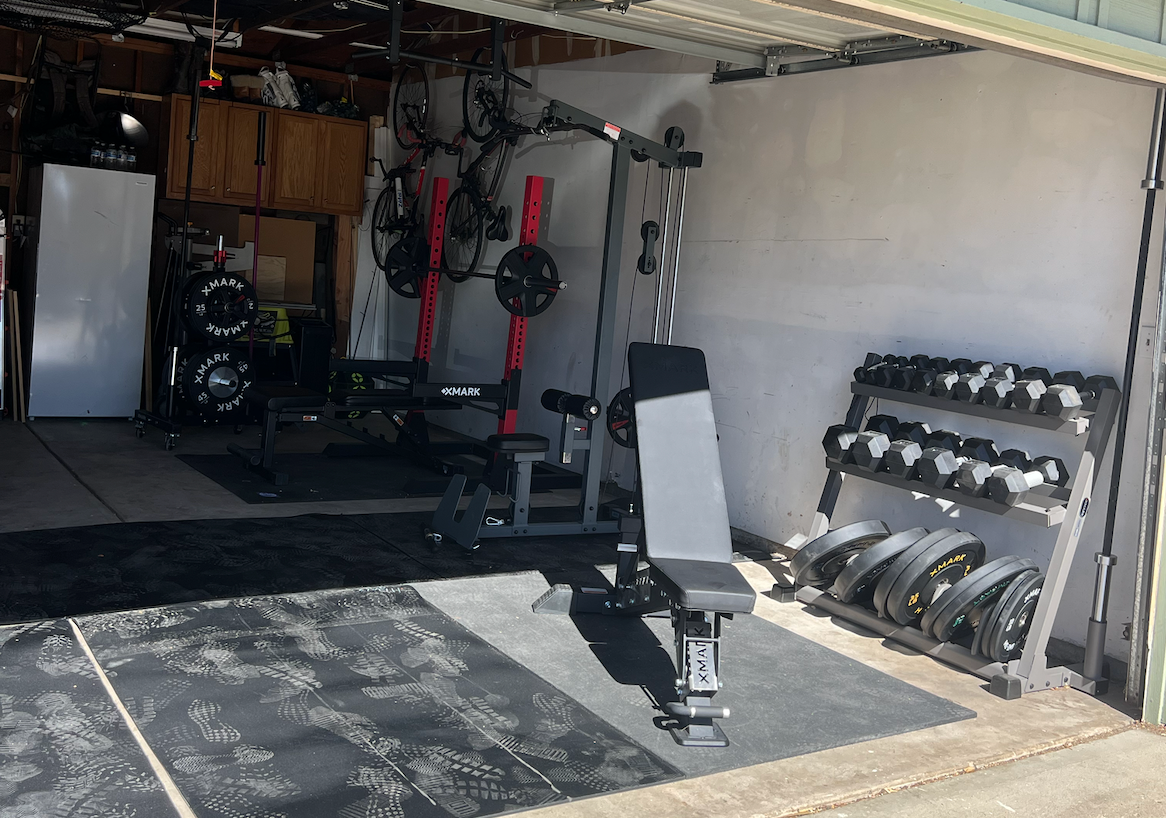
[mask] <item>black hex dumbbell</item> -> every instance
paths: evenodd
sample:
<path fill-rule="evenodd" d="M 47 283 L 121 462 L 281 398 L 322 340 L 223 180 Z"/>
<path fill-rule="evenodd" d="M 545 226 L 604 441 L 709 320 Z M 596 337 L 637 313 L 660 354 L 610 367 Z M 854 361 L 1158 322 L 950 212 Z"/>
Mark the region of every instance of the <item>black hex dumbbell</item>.
<path fill-rule="evenodd" d="M 933 387 L 939 372 L 929 369 L 919 369 L 913 374 L 910 390 L 919 394 L 928 395 L 932 394 Z"/>
<path fill-rule="evenodd" d="M 963 442 L 958 434 L 945 430 L 937 430 L 930 435 L 918 461 L 915 465 L 918 479 L 928 485 L 937 488 L 948 488 L 952 483 L 959 466 L 966 458 L 958 457 L 956 452 L 962 450 Z"/>
<path fill-rule="evenodd" d="M 827 456 L 844 463 L 852 462 L 850 455 L 851 448 L 858 434 L 858 430 L 842 424 L 836 424 L 829 427 L 822 441 Z"/>
<path fill-rule="evenodd" d="M 981 371 L 971 371 L 960 376 L 954 388 L 954 397 L 960 402 L 972 404 L 979 402 L 981 389 L 986 385 L 986 379 Z"/>
<path fill-rule="evenodd" d="M 924 448 L 936 447 L 948 449 L 954 454 L 959 450 L 963 443 L 962 439 L 957 433 L 947 430 L 940 429 L 930 433 L 924 444 Z"/>
<path fill-rule="evenodd" d="M 973 362 L 967 358 L 957 358 L 950 360 L 948 369 L 957 373 L 957 375 L 962 375 L 972 370 Z"/>
<path fill-rule="evenodd" d="M 1010 396 L 1011 406 L 1014 410 L 1029 414 L 1035 414 L 1041 412 L 1041 398 L 1047 390 L 1047 386 L 1053 379 L 1047 369 L 1039 367 L 1031 367 L 1023 370 L 1021 379 L 1017 381 Z"/>
<path fill-rule="evenodd" d="M 855 465 L 868 472 L 879 472 L 884 464 L 884 459 L 891 445 L 890 437 L 882 431 L 868 431 L 859 432 L 850 450 L 851 457 Z"/>
<path fill-rule="evenodd" d="M 907 438 L 900 438 L 891 442 L 884 458 L 885 467 L 889 473 L 906 480 L 914 479 L 917 475 L 917 465 L 922 456 L 923 450 L 919 442 Z"/>
<path fill-rule="evenodd" d="M 893 440 L 910 440 L 918 443 L 921 447 L 925 444 L 932 433 L 930 427 L 927 423 L 919 422 L 905 422 L 899 424 L 892 436 Z"/>
<path fill-rule="evenodd" d="M 952 369 L 951 361 L 947 357 L 938 356 L 932 358 L 929 363 L 928 368 L 938 373 L 939 372 L 947 371 Z"/>
<path fill-rule="evenodd" d="M 986 381 L 979 394 L 979 400 L 982 404 L 1002 409 L 1010 405 L 1013 391 L 1016 383 L 1005 376 L 994 376 Z"/>
<path fill-rule="evenodd" d="M 948 370 L 938 374 L 933 383 L 932 390 L 932 394 L 936 397 L 944 399 L 949 399 L 955 397 L 955 388 L 961 376 L 955 370 Z"/>
<path fill-rule="evenodd" d="M 1030 490 L 1044 484 L 1064 486 L 1068 480 L 1068 474 L 1064 463 L 1059 458 L 1047 457 L 1040 457 L 1027 468 L 1021 468 L 1009 466 L 1001 467 L 988 478 L 987 491 L 993 500 L 1006 506 L 1016 506 L 1025 500 Z"/>
<path fill-rule="evenodd" d="M 900 424 L 897 418 L 891 415 L 885 414 L 878 414 L 868 417 L 866 424 L 866 431 L 871 431 L 883 433 L 889 438 L 893 438 L 899 428 Z"/>
<path fill-rule="evenodd" d="M 895 367 L 891 380 L 891 388 L 903 391 L 907 391 L 911 389 L 912 382 L 917 370 L 914 366 L 904 366 L 900 367 Z"/>
<path fill-rule="evenodd" d="M 1041 406 L 1045 413 L 1067 420 L 1077 417 L 1084 408 L 1095 408 L 1103 389 L 1117 390 L 1117 382 L 1110 376 L 1095 375 L 1086 379 L 1077 371 L 1057 372 L 1054 378 L 1054 384 L 1042 395 Z"/>
<path fill-rule="evenodd" d="M 1018 364 L 1010 363 L 1003 363 L 995 366 L 991 376 L 992 378 L 1001 377 L 1006 379 L 1014 383 L 1022 377 L 1022 369 Z"/>
<path fill-rule="evenodd" d="M 989 439 L 972 437 L 964 439 L 957 452 L 957 456 L 982 461 L 994 466 L 999 461 L 1000 455 L 993 441 Z"/>
<path fill-rule="evenodd" d="M 927 486 L 943 489 L 948 488 L 952 483 L 961 461 L 951 449 L 940 446 L 931 446 L 923 450 L 921 455 L 915 466 L 918 479 Z"/>
<path fill-rule="evenodd" d="M 957 469 L 953 482 L 954 487 L 964 494 L 975 497 L 980 497 L 986 495 L 988 481 L 999 472 L 1009 470 L 1008 466 L 993 465 L 985 461 L 972 459 L 962 459 Z"/>

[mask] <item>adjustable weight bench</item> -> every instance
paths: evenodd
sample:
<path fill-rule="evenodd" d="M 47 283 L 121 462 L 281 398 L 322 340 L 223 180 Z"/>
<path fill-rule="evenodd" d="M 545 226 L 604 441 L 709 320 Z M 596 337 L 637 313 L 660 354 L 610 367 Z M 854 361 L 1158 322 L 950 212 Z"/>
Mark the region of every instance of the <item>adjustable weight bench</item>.
<path fill-rule="evenodd" d="M 624 516 L 621 520 L 615 590 L 556 585 L 533 605 L 535 612 L 636 615 L 669 609 L 675 635 L 678 701 L 663 704 L 665 711 L 681 722 L 670 730 L 678 743 L 689 746 L 726 746 L 729 741 L 715 720 L 729 716 L 728 710 L 711 703 L 720 686 L 722 620 L 753 611 L 755 592 L 732 562 L 732 547 L 715 424 L 704 356 L 699 349 L 636 342 L 629 347 L 628 356 L 639 471 L 638 503 L 643 517 Z"/>

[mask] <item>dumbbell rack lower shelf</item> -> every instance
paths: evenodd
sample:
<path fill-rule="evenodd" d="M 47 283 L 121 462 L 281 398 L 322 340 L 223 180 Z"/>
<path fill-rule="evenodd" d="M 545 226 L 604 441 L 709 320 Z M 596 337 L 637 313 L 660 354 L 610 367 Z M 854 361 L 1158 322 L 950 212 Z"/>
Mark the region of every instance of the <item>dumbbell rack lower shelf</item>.
<path fill-rule="evenodd" d="M 827 458 L 828 476 L 809 535 L 811 540 L 826 533 L 846 474 L 945 500 L 962 506 L 1049 528 L 1060 526 L 1043 587 L 1021 656 L 1006 664 L 995 663 L 959 645 L 937 641 L 916 628 L 902 626 L 863 607 L 848 604 L 817 588 L 798 587 L 795 599 L 990 681 L 990 691 L 1008 700 L 1041 689 L 1070 686 L 1092 694 L 1104 692 L 1106 680 L 1085 678 L 1078 669 L 1064 666 L 1048 667 L 1048 643 L 1070 572 L 1100 464 L 1114 421 L 1121 394 L 1114 390 L 1104 390 L 1094 412 L 1065 422 L 1059 419 L 854 383 L 846 424 L 858 428 L 873 398 L 968 415 L 1075 436 L 1088 435 L 1070 489 L 1042 486 L 1030 492 L 1023 504 L 1010 507 L 948 489 L 937 489 L 885 473 L 863 471 L 856 466 Z"/>

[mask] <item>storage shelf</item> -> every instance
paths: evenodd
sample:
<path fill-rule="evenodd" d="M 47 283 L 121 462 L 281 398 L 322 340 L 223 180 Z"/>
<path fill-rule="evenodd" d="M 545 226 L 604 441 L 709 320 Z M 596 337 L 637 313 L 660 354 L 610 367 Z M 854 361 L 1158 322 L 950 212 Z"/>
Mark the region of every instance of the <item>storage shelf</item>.
<path fill-rule="evenodd" d="M 1091 418 L 1090 412 L 1067 421 L 1047 415 L 1022 413 L 1011 409 L 1001 409 L 981 404 L 971 404 L 953 399 L 945 399 L 918 393 L 851 382 L 851 393 L 858 395 L 988 419 L 1078 436 L 1088 431 Z"/>
<path fill-rule="evenodd" d="M 1065 520 L 1066 508 L 1057 497 L 1030 492 L 1025 503 L 1009 506 L 997 503 L 988 497 L 973 497 L 953 489 L 938 489 L 918 481 L 905 480 L 886 472 L 869 472 L 853 464 L 846 464 L 831 458 L 826 458 L 826 465 L 829 470 L 855 476 L 894 487 L 950 501 L 958 505 L 1048 528 L 1061 524 Z M 1050 494 L 1062 494 L 1064 489 L 1050 491 Z"/>

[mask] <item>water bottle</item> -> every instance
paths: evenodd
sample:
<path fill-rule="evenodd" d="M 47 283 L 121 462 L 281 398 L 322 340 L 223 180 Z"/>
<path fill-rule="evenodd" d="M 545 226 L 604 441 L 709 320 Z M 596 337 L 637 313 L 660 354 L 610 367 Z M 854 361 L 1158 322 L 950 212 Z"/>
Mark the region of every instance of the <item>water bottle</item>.
<path fill-rule="evenodd" d="M 136 171 L 136 151 L 133 147 L 127 150 L 127 169 L 131 172 Z"/>
<path fill-rule="evenodd" d="M 100 167 L 102 158 L 102 152 L 101 143 L 96 142 L 91 146 L 89 166 L 92 167 Z"/>
<path fill-rule="evenodd" d="M 110 144 L 105 144 L 103 150 L 103 157 L 102 166 L 107 169 L 116 169 L 116 153 L 114 147 Z"/>

